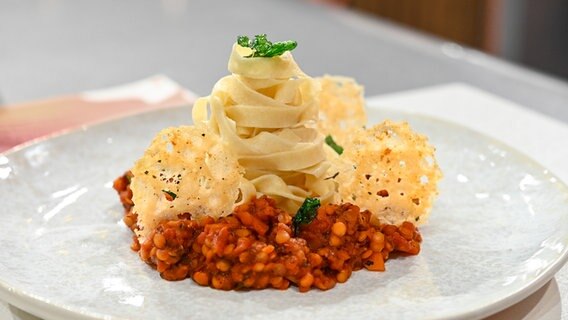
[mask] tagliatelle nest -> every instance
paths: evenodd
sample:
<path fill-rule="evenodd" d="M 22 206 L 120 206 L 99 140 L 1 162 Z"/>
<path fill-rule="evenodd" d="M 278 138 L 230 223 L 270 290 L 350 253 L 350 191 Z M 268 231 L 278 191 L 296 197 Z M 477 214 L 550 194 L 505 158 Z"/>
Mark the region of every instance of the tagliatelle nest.
<path fill-rule="evenodd" d="M 319 115 L 318 130 L 325 135 L 332 135 L 335 141 L 341 145 L 347 141 L 351 131 L 355 129 L 361 128 L 367 123 L 367 119 L 363 94 L 363 87 L 357 84 L 353 78 L 327 75 L 316 79 L 320 84 L 321 90 L 319 97 L 320 102 L 319 109 Z"/>
<path fill-rule="evenodd" d="M 243 171 L 234 155 L 226 149 L 220 137 L 205 126 L 183 126 L 164 129 L 156 136 L 142 158 L 138 160 L 132 170 L 133 176 L 131 183 L 131 187 L 133 194 L 134 212 L 138 214 L 139 236 L 144 236 L 155 228 L 160 221 L 167 220 L 176 220 L 179 214 L 189 212 L 193 218 L 199 219 L 204 216 L 210 216 L 216 218 L 230 214 L 239 197 L 240 192 L 239 187 L 242 179 Z"/>
<path fill-rule="evenodd" d="M 435 150 L 429 143 L 425 136 L 413 132 L 407 123 L 396 123 L 389 120 L 365 130 L 361 129 L 351 136 L 351 140 L 343 145 L 345 152 L 331 161 L 339 173 L 335 179 L 339 185 L 339 192 L 342 202 L 352 202 L 365 209 L 370 210 L 382 223 L 400 224 L 404 221 L 410 221 L 414 223 L 421 223 L 425 221 L 431 209 L 433 200 L 437 194 L 437 183 L 442 175 L 434 157 Z"/>

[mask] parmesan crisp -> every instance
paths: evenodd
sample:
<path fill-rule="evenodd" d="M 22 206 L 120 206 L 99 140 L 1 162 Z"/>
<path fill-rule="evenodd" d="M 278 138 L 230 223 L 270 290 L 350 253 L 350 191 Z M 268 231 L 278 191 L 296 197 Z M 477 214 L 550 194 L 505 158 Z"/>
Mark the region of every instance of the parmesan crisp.
<path fill-rule="evenodd" d="M 339 185 L 339 194 L 342 202 L 350 202 L 370 211 L 383 223 L 399 225 L 404 221 L 408 221 L 419 224 L 425 222 L 431 209 L 433 201 L 438 192 L 437 183 L 442 175 L 434 157 L 435 149 L 429 143 L 425 136 L 413 132 L 407 122 L 399 123 L 385 121 L 368 129 L 359 129 L 344 146 L 344 153 L 335 159 L 334 164 L 338 173 L 336 180 Z"/>
<path fill-rule="evenodd" d="M 132 170 L 133 176 L 131 183 L 134 206 L 133 211 L 138 214 L 138 236 L 145 236 L 156 227 L 159 222 L 166 220 L 177 220 L 179 214 L 190 213 L 195 220 L 207 216 L 216 218 L 230 214 L 239 197 L 243 171 L 233 153 L 229 152 L 219 136 L 205 126 L 182 126 L 164 129 L 156 136 L 142 157 L 135 164 Z"/>
<path fill-rule="evenodd" d="M 319 97 L 319 120 L 317 125 L 320 132 L 325 135 L 331 135 L 340 146 L 349 140 L 350 132 L 354 129 L 362 128 L 367 122 L 367 116 L 365 110 L 365 103 L 363 95 L 363 87 L 356 83 L 353 78 L 326 75 L 317 79 L 321 87 L 321 91 Z"/>
<path fill-rule="evenodd" d="M 415 223 L 425 222 L 437 193 L 437 183 L 442 175 L 434 157 L 435 149 L 429 143 L 425 136 L 413 132 L 408 123 L 398 123 L 387 121 L 364 130 L 367 120 L 362 87 L 350 78 L 327 75 L 317 79 L 321 85 L 318 130 L 325 135 L 330 135 L 345 150 L 340 156 L 330 148 L 326 149 L 327 158 L 333 164 L 328 173 L 338 184 L 338 191 L 341 201 L 353 203 L 372 212 L 375 218 L 382 222 L 399 225 L 406 220 Z"/>

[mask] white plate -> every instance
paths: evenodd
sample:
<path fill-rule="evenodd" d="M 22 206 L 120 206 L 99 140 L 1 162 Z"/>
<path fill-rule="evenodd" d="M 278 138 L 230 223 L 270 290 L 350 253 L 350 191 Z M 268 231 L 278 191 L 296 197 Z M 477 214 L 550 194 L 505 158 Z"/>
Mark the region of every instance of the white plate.
<path fill-rule="evenodd" d="M 428 135 L 437 148 L 439 162 L 445 175 L 440 187 L 440 195 L 428 224 L 421 228 L 424 240 L 422 252 L 419 256 L 389 260 L 385 273 L 356 272 L 348 282 L 326 292 L 314 290 L 303 294 L 294 289 L 284 291 L 226 292 L 200 287 L 190 281 L 166 282 L 130 250 L 130 233 L 121 221 L 122 210 L 112 186 L 112 180 L 130 167 L 157 131 L 164 127 L 189 122 L 189 110 L 180 108 L 143 114 L 99 125 L 36 143 L 0 157 L 0 297 L 20 308 L 48 319 L 171 319 L 204 318 L 296 319 L 309 318 L 339 319 L 352 318 L 442 318 L 481 317 L 497 312 L 524 298 L 548 281 L 566 260 L 568 239 L 568 189 L 546 170 L 519 153 L 480 134 L 452 124 L 414 115 L 370 110 L 370 122 L 375 123 L 386 117 L 407 119 L 415 129 Z"/>

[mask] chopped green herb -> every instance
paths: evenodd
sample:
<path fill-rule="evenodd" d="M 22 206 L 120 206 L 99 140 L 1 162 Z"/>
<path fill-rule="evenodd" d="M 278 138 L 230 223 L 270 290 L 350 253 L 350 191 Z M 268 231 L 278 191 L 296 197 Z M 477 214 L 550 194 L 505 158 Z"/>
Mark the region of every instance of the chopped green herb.
<path fill-rule="evenodd" d="M 302 205 L 299 209 L 295 215 L 292 220 L 292 227 L 294 235 L 297 235 L 299 231 L 300 225 L 304 224 L 309 224 L 314 220 L 317 215 L 317 211 L 320 206 L 320 200 L 316 198 L 306 198 Z"/>
<path fill-rule="evenodd" d="M 331 135 L 327 135 L 325 139 L 325 143 L 331 147 L 334 151 L 340 155 L 342 154 L 344 150 L 343 147 L 339 146 L 333 139 Z"/>
<path fill-rule="evenodd" d="M 238 36 L 237 40 L 237 44 L 243 47 L 247 47 L 253 50 L 253 53 L 246 58 L 257 57 L 273 57 L 282 55 L 285 51 L 290 51 L 296 48 L 297 42 L 291 40 L 273 43 L 268 40 L 266 34 L 255 35 L 255 37 L 252 41 L 248 36 Z"/>
<path fill-rule="evenodd" d="M 237 44 L 243 47 L 249 47 L 250 45 L 250 40 L 248 36 L 238 36 L 237 39 Z"/>
<path fill-rule="evenodd" d="M 166 190 L 162 190 L 162 192 L 166 193 L 168 195 L 172 198 L 172 200 L 176 199 L 177 196 L 178 195 L 173 192 Z"/>

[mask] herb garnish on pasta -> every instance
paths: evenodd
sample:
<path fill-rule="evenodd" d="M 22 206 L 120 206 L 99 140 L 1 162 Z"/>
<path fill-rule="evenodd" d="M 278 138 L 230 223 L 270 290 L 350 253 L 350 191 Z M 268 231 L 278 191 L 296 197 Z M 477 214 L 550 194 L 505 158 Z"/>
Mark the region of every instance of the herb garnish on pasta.
<path fill-rule="evenodd" d="M 237 42 L 240 46 L 249 48 L 253 50 L 253 53 L 246 57 L 273 57 L 282 55 L 285 51 L 291 51 L 296 48 L 297 42 L 291 40 L 273 43 L 268 40 L 266 34 L 255 35 L 253 41 L 246 36 L 240 36 L 237 38 Z"/>

